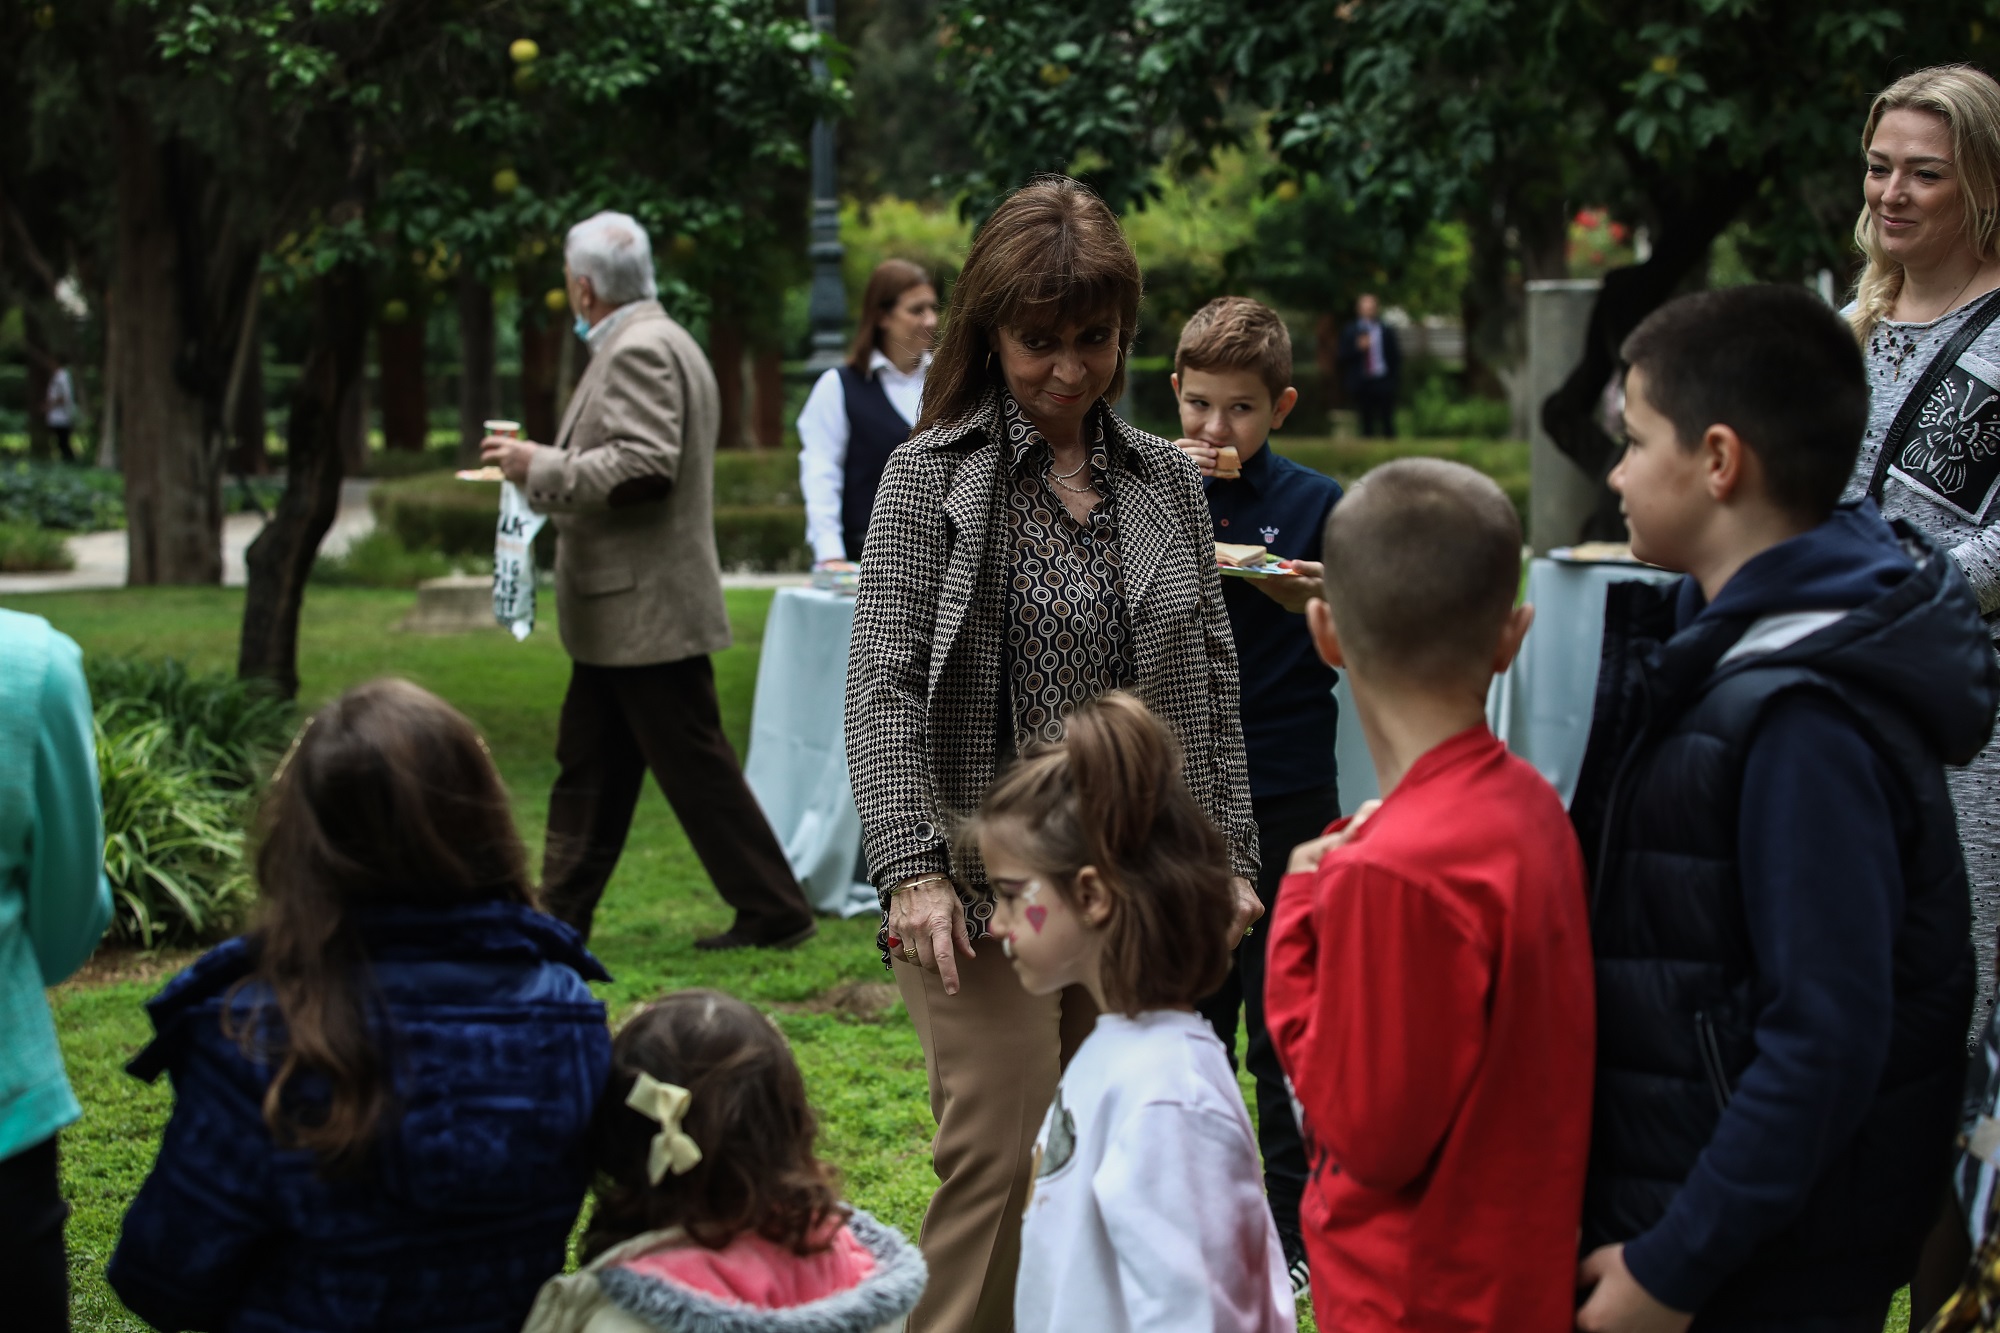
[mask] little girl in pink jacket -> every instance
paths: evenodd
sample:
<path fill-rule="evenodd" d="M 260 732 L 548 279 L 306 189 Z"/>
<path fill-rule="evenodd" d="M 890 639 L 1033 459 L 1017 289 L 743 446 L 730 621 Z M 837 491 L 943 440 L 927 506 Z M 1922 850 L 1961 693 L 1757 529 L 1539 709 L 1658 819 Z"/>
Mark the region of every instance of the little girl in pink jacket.
<path fill-rule="evenodd" d="M 613 1071 L 595 1126 L 596 1206 L 580 1246 L 584 1268 L 546 1283 L 522 1333 L 899 1333 L 927 1280 L 923 1258 L 897 1231 L 838 1201 L 833 1170 L 814 1155 L 816 1124 L 797 1065 L 779 1031 L 751 1006 L 718 992 L 691 989 L 666 998 L 628 1022 L 614 1042 Z"/>

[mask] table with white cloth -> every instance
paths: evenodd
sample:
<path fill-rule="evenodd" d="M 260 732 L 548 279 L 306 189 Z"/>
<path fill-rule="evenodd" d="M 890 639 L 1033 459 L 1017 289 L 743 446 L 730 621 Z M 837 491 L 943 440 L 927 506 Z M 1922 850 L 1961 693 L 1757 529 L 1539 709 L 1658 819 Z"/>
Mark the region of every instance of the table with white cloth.
<path fill-rule="evenodd" d="M 1567 803 L 1573 795 L 1588 738 L 1595 697 L 1607 591 L 1612 584 L 1625 581 L 1664 582 L 1680 576 L 1634 563 L 1594 563 L 1543 557 L 1531 561 L 1525 600 L 1535 607 L 1535 621 L 1510 669 L 1495 680 L 1488 696 L 1487 713 L 1494 734 L 1544 775 Z M 1342 719 L 1337 741 L 1341 810 L 1347 814 L 1378 793 L 1374 771 L 1343 672 L 1336 694 Z"/>
<path fill-rule="evenodd" d="M 809 900 L 818 912 L 847 917 L 879 911 L 875 889 L 857 876 L 862 830 L 851 790 L 844 735 L 846 669 L 855 602 L 853 596 L 815 589 L 782 588 L 775 593 L 764 630 L 745 775 Z"/>
<path fill-rule="evenodd" d="M 745 774 L 809 899 L 820 912 L 850 917 L 878 911 L 876 894 L 860 873 L 861 832 L 846 761 L 844 730 L 846 664 L 854 611 L 853 596 L 813 589 L 784 588 L 774 595 L 763 641 Z M 1509 672 L 1496 679 L 1488 697 L 1488 720 L 1496 735 L 1541 772 L 1568 803 L 1575 787 L 1591 725 L 1607 588 L 1620 581 L 1660 582 L 1678 577 L 1643 565 L 1537 558 L 1529 567 L 1526 600 L 1537 608 L 1534 624 Z M 1341 710 L 1336 746 L 1341 810 L 1347 814 L 1378 793 L 1374 771 L 1344 672 L 1335 691 Z"/>

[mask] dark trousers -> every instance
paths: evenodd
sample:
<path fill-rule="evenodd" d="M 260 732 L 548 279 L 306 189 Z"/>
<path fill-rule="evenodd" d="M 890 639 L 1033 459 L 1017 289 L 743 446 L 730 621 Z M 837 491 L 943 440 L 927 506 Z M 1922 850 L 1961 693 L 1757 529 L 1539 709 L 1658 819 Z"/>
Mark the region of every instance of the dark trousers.
<path fill-rule="evenodd" d="M 760 943 L 793 934 L 812 923 L 812 912 L 722 730 L 711 663 L 706 655 L 669 663 L 636 667 L 606 667 L 575 663 L 560 717 L 557 753 L 560 771 L 552 793 L 543 866 L 543 898 L 546 909 L 588 937 L 594 910 L 622 852 L 645 773 L 650 769 L 720 895 L 736 912 L 732 929 Z"/>
<path fill-rule="evenodd" d="M 1386 377 L 1374 379 L 1362 379 L 1354 385 L 1353 395 L 1360 418 L 1360 433 L 1365 438 L 1393 438 L 1396 434 L 1394 415 L 1396 393 L 1394 381 Z"/>
<path fill-rule="evenodd" d="M 50 430 L 60 460 L 67 463 L 77 462 L 71 443 L 73 428 L 66 426 L 52 426 Z"/>
<path fill-rule="evenodd" d="M 1234 1068 L 1239 1007 L 1247 1037 L 1245 1061 L 1255 1081 L 1259 1145 L 1263 1157 L 1267 1197 L 1289 1259 L 1298 1257 L 1301 1230 L 1299 1212 L 1308 1172 L 1304 1146 L 1266 1024 L 1263 996 L 1267 934 L 1292 848 L 1317 836 L 1338 816 L 1338 791 L 1333 786 L 1253 800 L 1253 814 L 1259 833 L 1261 864 L 1257 888 L 1266 914 L 1238 946 L 1234 965 L 1220 990 L 1197 1005 L 1224 1044 Z"/>
<path fill-rule="evenodd" d="M 0 1323 L 19 1333 L 66 1333 L 69 1328 L 67 1270 L 63 1230 L 70 1210 L 60 1191 L 57 1138 L 53 1136 L 0 1162 L 0 1299 L 7 1315 Z"/>

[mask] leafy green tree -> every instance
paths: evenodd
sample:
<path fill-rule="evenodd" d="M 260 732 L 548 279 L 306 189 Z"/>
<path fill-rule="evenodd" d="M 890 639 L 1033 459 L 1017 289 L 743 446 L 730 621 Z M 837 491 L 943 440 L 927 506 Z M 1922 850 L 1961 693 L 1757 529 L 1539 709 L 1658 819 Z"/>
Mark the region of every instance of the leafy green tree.
<path fill-rule="evenodd" d="M 12 120 L 0 156 L 0 195 L 25 198 L 67 164 L 88 163 L 85 210 L 113 220 L 101 235 L 113 385 L 121 405 L 135 582 L 213 582 L 219 575 L 221 452 L 263 294 L 306 310 L 306 354 L 289 409 L 286 488 L 273 521 L 252 546 L 240 671 L 296 689 L 295 637 L 307 570 L 338 505 L 340 418 L 360 375 L 368 328 L 380 312 L 384 279 L 442 243 L 457 264 L 546 275 L 549 246 L 574 219 L 605 206 L 634 212 L 686 262 L 671 291 L 691 298 L 759 263 L 782 229 L 808 123 L 844 98 L 844 86 L 812 77 L 808 59 L 824 45 L 790 4 L 756 0 L 665 7 L 645 0 L 163 0 L 76 0 L 26 32 L 16 80 L 0 83 Z"/>
<path fill-rule="evenodd" d="M 1072 169 L 1117 203 L 1148 198 L 1151 165 L 1201 157 L 1246 134 L 1243 106 L 1268 110 L 1263 131 L 1284 165 L 1323 176 L 1370 227 L 1411 237 L 1433 220 L 1453 219 L 1465 226 L 1471 275 L 1464 305 L 1475 352 L 1502 362 L 1518 352 L 1519 280 L 1564 276 L 1568 216 L 1579 204 L 1602 203 L 1649 232 L 1649 257 L 1608 275 L 1594 315 L 1587 360 L 1542 412 L 1552 436 L 1586 469 L 1602 472 L 1612 448 L 1591 417 L 1619 341 L 1648 311 L 1703 273 L 1711 242 L 1738 218 L 1752 225 L 1743 253 L 1769 278 L 1792 278 L 1822 266 L 1847 267 L 1846 225 L 1858 203 L 1855 136 L 1871 93 L 1903 71 L 1984 51 L 1990 0 L 1955 0 L 1898 10 L 1867 0 L 1806 5 L 1775 0 L 1640 0 L 1616 8 L 1545 0 L 967 0 L 953 12 L 950 62 L 986 166 L 967 185 L 983 200 L 1039 171 Z"/>

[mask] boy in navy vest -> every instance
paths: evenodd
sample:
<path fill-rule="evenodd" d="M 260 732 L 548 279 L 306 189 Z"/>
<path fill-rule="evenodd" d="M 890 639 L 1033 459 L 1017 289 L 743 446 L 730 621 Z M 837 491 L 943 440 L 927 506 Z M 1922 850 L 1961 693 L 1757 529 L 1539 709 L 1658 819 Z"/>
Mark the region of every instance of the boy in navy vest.
<path fill-rule="evenodd" d="M 1201 469 L 1218 542 L 1266 548 L 1271 555 L 1291 557 L 1288 573 L 1223 579 L 1223 595 L 1241 668 L 1241 718 L 1263 865 L 1257 890 L 1270 919 L 1292 847 L 1318 836 L 1339 814 L 1334 753 L 1337 709 L 1332 693 L 1337 677 L 1316 653 L 1303 612 L 1321 588 L 1321 535 L 1341 488 L 1331 478 L 1274 453 L 1266 443 L 1296 403 L 1289 333 L 1275 310 L 1247 298 L 1222 296 L 1197 311 L 1180 334 L 1173 379 L 1184 437 L 1176 443 Z M 1269 1199 L 1297 1294 L 1308 1284 L 1298 1211 L 1308 1172 L 1305 1151 L 1266 1026 L 1263 999 L 1266 931 L 1252 930 L 1238 947 L 1235 965 L 1221 990 L 1200 1006 L 1234 1060 L 1239 1007 L 1247 1037 L 1246 1062 L 1256 1081 L 1259 1135 Z"/>
<path fill-rule="evenodd" d="M 1594 729 L 1572 810 L 1590 866 L 1598 1010 L 1598 1058 L 1578 1324 L 1583 1330 L 1782 1330 L 1877 1333 L 1937 1211 L 1950 1164 L 1973 987 L 1968 890 L 1942 765 L 1970 760 L 1990 735 L 2000 680 L 1973 594 L 1947 558 L 1907 525 L 1886 525 L 1871 502 L 1840 506 L 1868 415 L 1863 359 L 1845 323 L 1801 287 L 1732 288 L 1679 299 L 1652 314 L 1624 344 L 1626 453 L 1609 479 L 1622 498 L 1636 557 L 1688 575 L 1674 585 L 1616 584 L 1610 592 Z"/>

